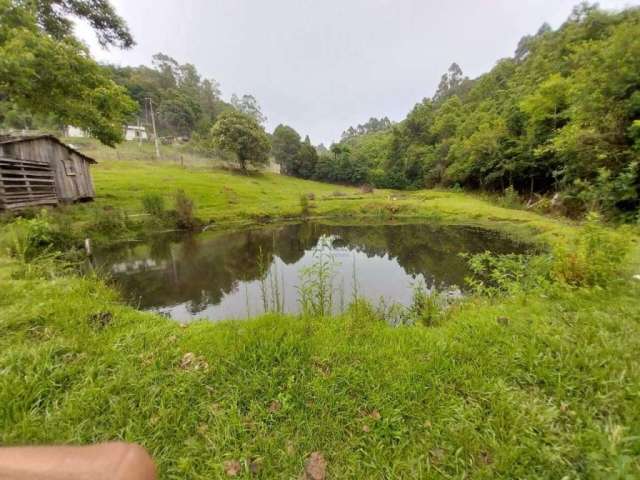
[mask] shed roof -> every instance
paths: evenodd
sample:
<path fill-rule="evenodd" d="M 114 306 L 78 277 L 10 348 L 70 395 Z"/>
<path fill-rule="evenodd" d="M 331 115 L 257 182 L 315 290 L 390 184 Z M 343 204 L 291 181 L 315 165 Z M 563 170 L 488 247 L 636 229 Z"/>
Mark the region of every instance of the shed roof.
<path fill-rule="evenodd" d="M 41 139 L 48 139 L 53 141 L 64 147 L 70 151 L 75 153 L 80 156 L 88 162 L 93 164 L 97 164 L 97 161 L 69 145 L 63 142 L 55 136 L 50 134 L 39 134 L 41 135 L 23 136 L 0 136 L 0 145 L 5 144 L 17 143 L 31 141 Z"/>

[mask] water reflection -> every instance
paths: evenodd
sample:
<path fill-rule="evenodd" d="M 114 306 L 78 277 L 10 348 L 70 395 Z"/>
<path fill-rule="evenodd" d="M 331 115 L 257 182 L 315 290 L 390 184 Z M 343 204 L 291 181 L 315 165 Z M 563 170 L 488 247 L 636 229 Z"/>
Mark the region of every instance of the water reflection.
<path fill-rule="evenodd" d="M 459 293 L 464 289 L 464 279 L 468 272 L 465 260 L 458 254 L 480 252 L 488 250 L 498 253 L 519 252 L 526 250 L 524 246 L 490 231 L 467 227 L 442 227 L 424 224 L 359 226 L 339 226 L 316 223 L 302 223 L 229 232 L 210 232 L 188 237 L 159 236 L 146 244 L 137 244 L 97 253 L 97 262 L 110 273 L 126 297 L 143 309 L 154 310 L 181 321 L 202 317 L 214 320 L 229 318 L 243 318 L 263 312 L 263 304 L 260 290 L 261 264 L 275 273 L 282 290 L 286 312 L 297 311 L 297 288 L 300 270 L 314 262 L 313 250 L 324 236 L 331 239 L 330 250 L 338 262 L 335 279 L 337 299 L 350 299 L 353 273 L 355 267 L 359 293 L 375 301 L 381 298 L 406 304 L 410 302 L 412 283 L 420 281 Z"/>

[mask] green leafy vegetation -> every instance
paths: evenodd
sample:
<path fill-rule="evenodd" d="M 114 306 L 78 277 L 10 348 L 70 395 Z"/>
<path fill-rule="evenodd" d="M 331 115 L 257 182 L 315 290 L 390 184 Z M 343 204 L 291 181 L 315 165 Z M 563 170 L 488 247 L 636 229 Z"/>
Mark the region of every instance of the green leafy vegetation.
<path fill-rule="evenodd" d="M 221 99 L 220 85 L 215 79 L 203 78 L 194 65 L 181 63 L 166 54 L 158 53 L 152 57 L 151 66 L 125 67 L 110 65 L 105 66 L 116 82 L 124 87 L 137 104 L 137 118 L 149 127 L 151 123 L 149 101 L 153 104 L 157 118 L 157 130 L 160 137 L 191 137 L 195 135 L 194 144 L 202 137 L 206 137 L 211 126 L 220 114 L 235 107 Z"/>
<path fill-rule="evenodd" d="M 229 111 L 222 114 L 212 128 L 211 135 L 213 145 L 224 152 L 229 152 L 233 153 L 241 170 L 246 170 L 249 165 L 261 166 L 267 163 L 270 143 L 265 131 L 255 119 L 248 115 L 237 111 Z"/>
<path fill-rule="evenodd" d="M 71 23 L 65 15 L 72 14 L 87 20 L 94 28 L 101 42 L 106 45 L 132 46 L 133 41 L 122 19 L 116 15 L 107 1 L 20 2 L 1 0 L 0 6 L 0 112 L 9 117 L 1 120 L 8 121 L 10 126 L 31 119 L 31 115 L 37 115 L 57 124 L 70 124 L 82 127 L 106 144 L 113 145 L 122 139 L 122 125 L 134 111 L 135 105 L 123 88 L 116 84 L 104 70 L 88 54 L 86 48 L 73 36 Z"/>
<path fill-rule="evenodd" d="M 310 308 L 300 317 L 272 313 L 256 319 L 215 324 L 200 321 L 186 327 L 125 306 L 102 280 L 94 276 L 47 276 L 32 269 L 28 276 L 20 264 L 38 264 L 39 259 L 3 258 L 0 298 L 0 438 L 3 443 L 84 443 L 117 438 L 139 442 L 151 452 L 164 477 L 225 478 L 231 467 L 241 475 L 300 476 L 313 452 L 319 452 L 329 475 L 340 478 L 434 477 L 469 475 L 482 478 L 542 477 L 633 478 L 640 472 L 638 435 L 640 424 L 637 406 L 640 377 L 636 352 L 639 346 L 640 283 L 631 279 L 622 262 L 624 257 L 614 255 L 608 264 L 593 261 L 591 279 L 608 279 L 595 289 L 588 280 L 579 285 L 553 273 L 545 261 L 541 267 L 515 259 L 497 260 L 482 270 L 501 290 L 497 296 L 481 294 L 449 306 L 418 288 L 410 311 L 400 313 L 395 327 L 388 326 L 394 315 L 390 306 L 383 312 L 357 298 L 343 314 L 329 315 L 334 301 L 329 257 L 307 270 L 308 280 L 300 297 Z M 594 218 L 584 229 L 558 224 L 556 244 L 578 240 L 579 244 L 603 249 L 631 238 L 628 233 L 600 226 Z M 532 272 L 544 272 L 548 282 L 520 282 Z M 627 265 L 638 270 L 637 243 Z M 523 218 L 531 213 L 510 211 Z"/>
<path fill-rule="evenodd" d="M 633 222 L 637 220 L 640 203 L 639 147 L 640 31 L 640 10 L 633 7 L 615 14 L 584 3 L 577 7 L 564 24 L 555 31 L 545 24 L 536 34 L 522 38 L 513 57 L 500 60 L 491 71 L 473 80 L 466 77 L 455 62 L 444 75 L 436 93 L 416 105 L 402 122 L 396 125 L 379 121 L 347 130 L 341 142 L 331 147 L 331 154 L 321 154 L 312 178 L 355 184 L 370 182 L 379 187 L 408 189 L 439 186 L 502 192 L 510 187 L 509 196 L 513 199 L 515 193 L 534 199 L 536 195 L 557 194 L 555 202 L 564 213 L 574 216 L 596 209 L 608 217 Z"/>
<path fill-rule="evenodd" d="M 453 63 L 432 98 L 423 100 L 396 126 L 383 117 L 349 129 L 328 152 L 283 124 L 277 127 L 270 143 L 256 98 L 246 95 L 222 102 L 216 82 L 202 79 L 195 68 L 159 53 L 152 68 L 99 67 L 72 34 L 70 13 L 90 22 L 104 45 L 129 47 L 134 39 L 106 1 L 0 1 L 0 112 L 3 124 L 31 122 L 81 125 L 105 145 L 119 142 L 122 123 L 143 111 L 148 97 L 157 105 L 162 135 L 192 137 L 188 146 L 166 145 L 164 159 L 155 161 L 148 143 L 108 149 L 89 138 L 75 145 L 99 160 L 92 170 L 97 192 L 95 202 L 1 217 L 0 241 L 0 444 L 85 443 L 119 439 L 141 443 L 153 454 L 163 478 L 302 477 L 312 469 L 333 478 L 631 478 L 640 477 L 640 280 L 640 253 L 637 226 L 617 227 L 602 220 L 637 221 L 639 203 L 640 99 L 640 10 L 611 13 L 582 4 L 556 32 L 547 26 L 522 39 L 513 58 L 502 60 L 488 73 L 472 81 Z M 343 299 L 334 281 L 334 258 L 320 250 L 313 264 L 300 273 L 300 315 L 283 315 L 283 291 L 276 265 L 269 270 L 261 249 L 255 261 L 266 315 L 241 321 L 180 325 L 156 314 L 141 312 L 125 304 L 109 283 L 91 268 L 81 269 L 84 238 L 97 242 L 131 240 L 164 229 L 230 228 L 238 224 L 302 218 L 345 218 L 371 224 L 417 219 L 448 224 L 484 225 L 538 243 L 537 254 L 497 256 L 489 252 L 470 257 L 472 295 L 458 300 L 416 283 L 411 306 L 373 304 L 358 296 L 355 267 L 353 299 Z M 270 151 L 289 177 L 245 170 L 266 164 Z M 587 214 L 581 223 L 537 213 Z M 462 189 L 500 192 L 496 199 L 463 193 Z M 357 189 L 319 183 L 309 179 L 378 187 Z M 228 156 L 244 172 L 221 169 Z M 526 210 L 520 196 L 542 194 Z"/>

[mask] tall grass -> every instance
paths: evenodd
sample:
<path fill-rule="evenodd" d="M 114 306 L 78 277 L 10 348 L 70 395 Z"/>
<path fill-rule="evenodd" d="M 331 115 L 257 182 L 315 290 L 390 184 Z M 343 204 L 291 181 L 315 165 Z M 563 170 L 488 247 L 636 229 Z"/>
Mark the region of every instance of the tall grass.
<path fill-rule="evenodd" d="M 310 266 L 301 269 L 298 290 L 298 301 L 301 311 L 305 316 L 320 317 L 332 314 L 334 309 L 335 281 L 335 271 L 338 263 L 331 249 L 331 240 L 327 237 L 321 237 L 313 253 L 314 261 Z"/>

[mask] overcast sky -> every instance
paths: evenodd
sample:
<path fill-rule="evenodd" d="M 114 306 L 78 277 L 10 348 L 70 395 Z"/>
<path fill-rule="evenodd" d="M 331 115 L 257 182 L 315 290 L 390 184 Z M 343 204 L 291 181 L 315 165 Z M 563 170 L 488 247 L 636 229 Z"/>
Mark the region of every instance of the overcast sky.
<path fill-rule="evenodd" d="M 454 60 L 468 76 L 474 77 L 489 70 L 499 58 L 511 56 L 520 37 L 535 32 L 545 20 L 555 28 L 564 21 L 579 0 L 197 0 L 111 0 L 118 12 L 128 23 L 137 43 L 131 51 L 101 50 L 87 26 L 78 26 L 78 33 L 89 45 L 97 60 L 124 65 L 150 64 L 153 53 L 164 52 L 182 63 L 193 63 L 204 77 L 217 79 L 226 100 L 233 93 L 255 95 L 268 119 L 266 128 L 270 131 L 280 123 L 290 124 L 302 135 L 309 134 L 314 143 L 332 143 L 347 126 L 362 123 L 372 116 L 387 116 L 395 121 L 401 120 L 414 104 L 435 91 L 441 75 Z M 617 9 L 639 4 L 640 0 L 601 0 L 601 7 Z"/>

